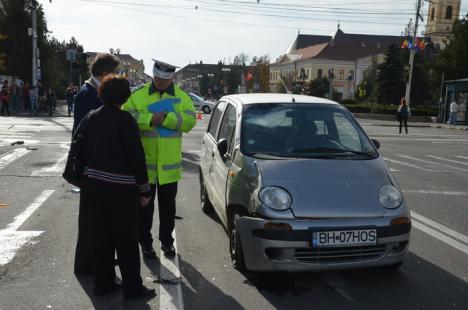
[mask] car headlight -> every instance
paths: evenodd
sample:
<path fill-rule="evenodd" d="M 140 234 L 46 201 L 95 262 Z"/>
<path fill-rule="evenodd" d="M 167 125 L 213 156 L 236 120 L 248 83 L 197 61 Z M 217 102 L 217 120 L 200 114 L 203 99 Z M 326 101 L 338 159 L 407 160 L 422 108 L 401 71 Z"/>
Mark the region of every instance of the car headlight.
<path fill-rule="evenodd" d="M 389 209 L 393 209 L 397 208 L 401 205 L 402 201 L 402 196 L 399 190 L 395 187 L 391 185 L 387 185 L 380 188 L 378 194 L 380 203 L 386 208 Z"/>
<path fill-rule="evenodd" d="M 262 189 L 259 193 L 259 197 L 262 202 L 269 207 L 275 210 L 283 211 L 290 208 L 292 200 L 290 194 L 285 190 L 281 188 L 277 187 L 267 187 Z"/>

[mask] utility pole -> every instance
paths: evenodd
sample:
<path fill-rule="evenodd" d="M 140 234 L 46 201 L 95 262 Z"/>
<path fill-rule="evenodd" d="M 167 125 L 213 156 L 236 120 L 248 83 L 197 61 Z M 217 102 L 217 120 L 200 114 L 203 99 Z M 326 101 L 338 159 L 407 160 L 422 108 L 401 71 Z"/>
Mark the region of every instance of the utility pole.
<path fill-rule="evenodd" d="M 410 97 L 412 81 L 413 69 L 415 53 L 416 53 L 416 49 L 412 48 L 410 50 L 409 67 L 410 65 L 409 72 L 409 77 L 407 83 L 405 96 L 406 102 L 409 106 L 410 102 Z M 421 18 L 420 14 L 420 10 L 422 6 L 422 0 L 418 0 L 416 12 L 416 17 L 414 29 L 412 39 L 413 44 L 416 44 L 417 33 L 419 20 Z"/>
<path fill-rule="evenodd" d="M 33 0 L 31 4 L 32 4 L 31 8 L 32 18 L 32 30 L 31 32 L 32 40 L 32 85 L 35 86 L 37 85 L 37 12 L 36 8 L 38 3 L 34 0 Z"/>

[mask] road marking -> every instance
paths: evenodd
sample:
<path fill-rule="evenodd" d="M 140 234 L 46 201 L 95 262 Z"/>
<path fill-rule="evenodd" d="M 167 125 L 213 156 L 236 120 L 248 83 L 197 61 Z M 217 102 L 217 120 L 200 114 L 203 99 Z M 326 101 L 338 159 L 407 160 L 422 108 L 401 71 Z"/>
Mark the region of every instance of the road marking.
<path fill-rule="evenodd" d="M 429 169 L 416 165 L 404 162 L 403 162 L 396 160 L 385 157 L 384 156 L 384 160 L 395 163 L 401 165 L 410 167 L 418 169 L 429 172 L 437 172 L 437 170 Z"/>
<path fill-rule="evenodd" d="M 31 151 L 24 148 L 17 148 L 13 150 L 2 155 L 0 155 L 0 170 L 4 168 L 10 164 L 10 163 L 23 156 L 30 152 Z"/>
<path fill-rule="evenodd" d="M 425 160 L 413 157 L 406 155 L 400 154 L 396 154 L 396 156 L 402 157 L 408 159 L 414 160 L 415 161 L 419 161 L 424 163 L 436 165 L 441 166 L 452 169 L 463 171 L 468 171 L 467 169 L 465 169 L 450 165 L 438 162 Z"/>
<path fill-rule="evenodd" d="M 452 196 L 468 196 L 468 192 L 447 191 L 442 191 L 424 190 L 403 190 L 403 194 L 404 193 L 426 194 L 445 195 Z"/>
<path fill-rule="evenodd" d="M 428 234 L 437 239 L 458 250 L 468 255 L 468 246 L 452 238 L 447 236 L 432 228 L 420 222 L 413 219 L 412 224 L 412 226 Z"/>
<path fill-rule="evenodd" d="M 66 153 L 62 155 L 62 156 L 54 165 L 37 170 L 34 170 L 31 175 L 32 176 L 60 176 L 62 173 L 65 167 L 65 161 L 68 157 L 68 153 Z"/>
<path fill-rule="evenodd" d="M 41 194 L 33 203 L 26 208 L 22 213 L 15 217 L 14 221 L 8 225 L 6 229 L 0 230 L 0 265 L 6 265 L 13 259 L 18 251 L 24 246 L 33 242 L 33 239 L 37 237 L 43 233 L 43 231 L 17 231 L 21 226 L 56 190 L 44 190 Z"/>
<path fill-rule="evenodd" d="M 468 245 L 468 236 L 466 236 L 441 224 L 430 219 L 420 214 L 413 211 L 411 211 L 411 214 L 412 218 L 432 227 L 433 228 L 438 230 L 443 233 L 452 237 Z"/>
<path fill-rule="evenodd" d="M 392 168 L 389 168 L 391 172 L 397 172 L 402 171 L 397 169 Z"/>
<path fill-rule="evenodd" d="M 447 159 L 445 158 L 432 155 L 424 155 L 427 157 L 433 158 L 441 160 L 455 163 L 468 166 L 468 163 L 460 161 L 449 159 Z"/>
<path fill-rule="evenodd" d="M 466 156 L 455 156 L 462 159 L 468 159 L 468 157 Z"/>
<path fill-rule="evenodd" d="M 346 288 L 346 284 L 341 275 L 341 274 L 335 271 L 331 271 L 326 273 L 322 273 L 322 276 L 325 281 L 329 287 L 333 289 L 350 302 L 354 301 L 350 294 Z"/>
<path fill-rule="evenodd" d="M 167 310 L 177 309 L 178 310 L 183 310 L 184 306 L 182 296 L 181 282 L 181 278 L 176 284 L 170 284 L 160 283 L 159 287 L 160 287 L 159 293 L 160 299 L 160 309 Z M 162 253 L 160 260 L 161 265 L 160 268 L 160 279 L 179 279 L 180 275 L 176 236 L 176 232 L 174 228 L 173 235 L 174 243 L 174 247 L 176 250 L 176 256 L 173 258 L 167 258 Z"/>

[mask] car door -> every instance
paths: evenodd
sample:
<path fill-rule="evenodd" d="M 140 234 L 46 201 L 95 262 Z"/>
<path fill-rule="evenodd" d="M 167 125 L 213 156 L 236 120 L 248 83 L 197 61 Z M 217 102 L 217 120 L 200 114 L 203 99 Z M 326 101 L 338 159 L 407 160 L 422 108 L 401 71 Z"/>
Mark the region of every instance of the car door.
<path fill-rule="evenodd" d="M 214 111 L 209 124 L 206 132 L 203 138 L 202 145 L 201 157 L 200 166 L 202 171 L 203 179 L 208 196 L 213 203 L 213 175 L 214 157 L 213 153 L 217 150 L 217 139 L 219 125 L 221 121 L 222 117 L 224 111 L 226 106 L 226 102 L 221 101 L 216 107 Z"/>
<path fill-rule="evenodd" d="M 226 216 L 225 212 L 226 202 L 226 189 L 228 173 L 232 162 L 233 143 L 231 143 L 235 137 L 234 136 L 237 120 L 237 114 L 235 106 L 228 102 L 218 132 L 217 141 L 223 139 L 227 139 L 228 152 L 222 157 L 217 148 L 215 149 L 213 161 L 213 195 L 214 205 L 218 212 L 223 218 L 224 222 L 226 222 Z"/>

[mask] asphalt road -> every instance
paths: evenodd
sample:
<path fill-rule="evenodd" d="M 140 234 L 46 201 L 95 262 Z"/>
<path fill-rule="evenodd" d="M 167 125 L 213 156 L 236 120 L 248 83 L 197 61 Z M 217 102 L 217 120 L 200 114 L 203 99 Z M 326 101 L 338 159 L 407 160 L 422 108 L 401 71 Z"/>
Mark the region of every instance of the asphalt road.
<path fill-rule="evenodd" d="M 119 293 L 96 299 L 92 294 L 92 277 L 76 278 L 73 273 L 73 259 L 77 228 L 78 196 L 60 177 L 70 139 L 71 119 L 64 116 L 50 118 L 46 116 L 24 117 L 0 118 L 0 309 L 175 309 L 341 309 L 468 309 L 468 132 L 433 128 L 410 128 L 409 135 L 398 135 L 393 123 L 368 120 L 360 121 L 367 133 L 381 142 L 381 152 L 400 184 L 413 214 L 413 227 L 409 257 L 399 271 L 369 269 L 332 272 L 288 274 L 284 273 L 241 273 L 231 267 L 228 249 L 228 237 L 216 216 L 210 217 L 201 212 L 199 198 L 198 165 L 201 138 L 209 118 L 200 121 L 192 132 L 184 137 L 184 177 L 179 187 L 176 232 L 178 256 L 173 262 L 163 258 L 153 261 L 142 260 L 142 275 L 147 286 L 155 287 L 158 295 L 150 300 L 123 302 Z M 152 282 L 160 276 L 171 280 L 180 274 L 180 284 Z M 155 215 L 153 232 L 157 237 L 158 219 Z M 10 145 L 17 140 L 25 141 L 22 145 Z"/>

